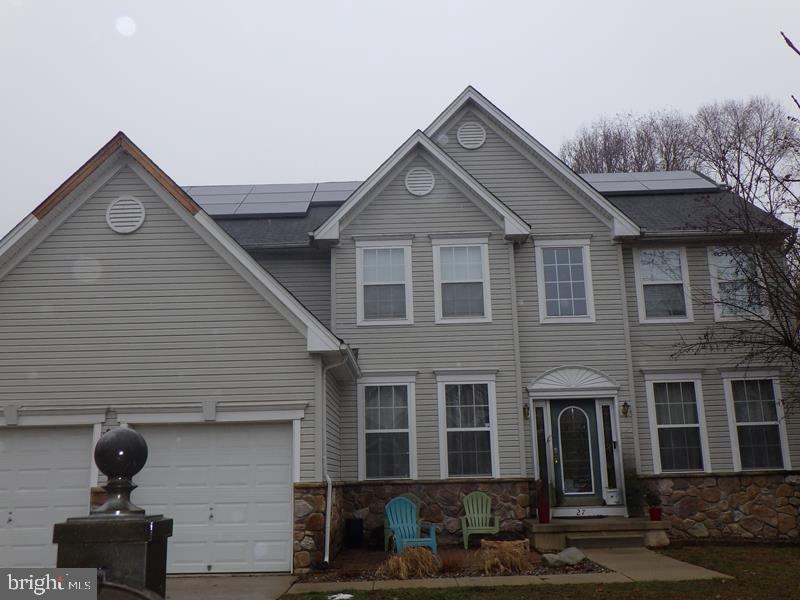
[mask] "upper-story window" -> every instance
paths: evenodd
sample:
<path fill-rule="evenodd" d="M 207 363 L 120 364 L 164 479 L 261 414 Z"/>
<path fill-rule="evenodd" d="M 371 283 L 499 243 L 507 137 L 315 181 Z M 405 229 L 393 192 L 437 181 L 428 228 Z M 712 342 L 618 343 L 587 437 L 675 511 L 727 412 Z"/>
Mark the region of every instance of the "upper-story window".
<path fill-rule="evenodd" d="M 643 248 L 634 250 L 634 268 L 636 278 L 640 322 L 662 322 L 691 321 L 693 317 L 688 280 L 688 272 L 685 248 Z"/>
<path fill-rule="evenodd" d="M 595 320 L 592 286 L 589 240 L 549 240 L 536 242 L 536 258 L 540 315 L 540 322 L 590 322 Z"/>
<path fill-rule="evenodd" d="M 357 307 L 357 324 L 362 325 L 392 325 L 413 323 L 411 256 L 411 240 L 379 240 L 375 241 L 358 241 L 356 249 Z"/>
<path fill-rule="evenodd" d="M 766 316 L 766 309 L 762 301 L 759 285 L 757 279 L 757 270 L 753 256 L 738 249 L 730 248 L 710 248 L 708 253 L 715 315 L 716 320 L 741 320 Z"/>
<path fill-rule="evenodd" d="M 734 466 L 736 470 L 761 469 L 777 469 L 790 468 L 785 421 L 780 402 L 777 379 L 755 376 L 746 377 L 736 373 L 723 376 L 731 437 L 734 442 Z"/>
<path fill-rule="evenodd" d="M 439 240 L 433 239 L 433 248 L 436 323 L 487 321 L 491 320 L 491 299 L 488 260 L 488 243 L 486 239 L 458 239 Z"/>

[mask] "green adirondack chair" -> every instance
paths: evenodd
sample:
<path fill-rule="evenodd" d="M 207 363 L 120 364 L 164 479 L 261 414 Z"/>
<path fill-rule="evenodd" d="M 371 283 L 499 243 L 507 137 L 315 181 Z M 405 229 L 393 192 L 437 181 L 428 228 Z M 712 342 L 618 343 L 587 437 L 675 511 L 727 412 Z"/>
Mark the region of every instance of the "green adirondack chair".
<path fill-rule="evenodd" d="M 464 546 L 467 550 L 469 546 L 469 536 L 475 534 L 497 534 L 499 531 L 499 525 L 500 521 L 499 517 L 491 515 L 491 498 L 486 494 L 479 491 L 475 491 L 465 496 L 464 501 L 465 516 L 460 517 Z"/>
<path fill-rule="evenodd" d="M 409 500 L 414 504 L 417 510 L 417 515 L 419 515 L 419 510 L 421 501 L 415 494 L 408 492 L 400 495 L 400 496 Z M 390 541 L 392 536 L 392 532 L 387 522 L 384 527 L 384 550 L 388 552 L 389 548 Z M 420 520 L 418 517 L 417 521 L 419 524 Z"/>
<path fill-rule="evenodd" d="M 385 513 L 387 522 L 394 536 L 395 548 L 398 553 L 402 553 L 405 547 L 429 547 L 433 554 L 437 554 L 436 525 L 418 522 L 417 508 L 410 500 L 402 497 L 395 497 L 385 505 Z M 428 536 L 424 538 L 421 534 L 422 529 L 428 529 Z"/>

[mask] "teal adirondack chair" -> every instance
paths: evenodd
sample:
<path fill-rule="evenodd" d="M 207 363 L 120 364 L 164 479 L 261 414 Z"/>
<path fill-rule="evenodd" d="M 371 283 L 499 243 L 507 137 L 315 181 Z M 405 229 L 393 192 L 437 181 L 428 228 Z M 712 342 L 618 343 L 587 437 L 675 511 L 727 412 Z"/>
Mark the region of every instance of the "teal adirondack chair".
<path fill-rule="evenodd" d="M 435 525 L 418 522 L 417 513 L 417 508 L 411 500 L 403 497 L 395 497 L 385 505 L 386 520 L 395 540 L 395 549 L 399 554 L 407 547 L 429 547 L 433 553 L 437 554 L 437 546 Z M 422 528 L 428 529 L 428 537 L 421 537 Z"/>
<path fill-rule="evenodd" d="M 420 503 L 420 499 L 413 493 L 408 492 L 400 495 L 400 497 L 403 497 L 413 502 L 417 509 L 417 513 L 419 516 Z M 390 540 L 392 536 L 392 532 L 390 528 L 387 524 L 384 528 L 384 550 L 388 552 L 389 548 Z M 419 518 L 417 520 L 418 525 L 420 523 Z"/>
<path fill-rule="evenodd" d="M 464 548 L 468 550 L 469 544 L 469 536 L 475 534 L 498 534 L 500 518 L 491 514 L 491 498 L 486 494 L 479 491 L 475 491 L 465 496 L 463 501 L 465 510 L 465 516 L 460 517 L 463 538 Z"/>

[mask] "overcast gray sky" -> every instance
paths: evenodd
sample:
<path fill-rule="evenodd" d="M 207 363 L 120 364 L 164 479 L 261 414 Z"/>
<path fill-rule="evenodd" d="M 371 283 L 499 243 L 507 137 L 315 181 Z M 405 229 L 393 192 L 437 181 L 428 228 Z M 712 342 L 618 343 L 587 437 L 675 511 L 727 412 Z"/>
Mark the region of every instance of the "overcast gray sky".
<path fill-rule="evenodd" d="M 0 0 L 0 235 L 10 229 L 120 129 L 181 185 L 349 180 L 365 178 L 417 128 L 424 128 L 468 83 L 475 86 L 553 151 L 580 126 L 600 115 L 668 107 L 691 111 L 703 102 L 763 94 L 787 102 L 790 93 L 800 93 L 800 62 L 783 44 L 778 33 L 781 28 L 800 42 L 800 0 L 546 1 L 326 1 Z"/>

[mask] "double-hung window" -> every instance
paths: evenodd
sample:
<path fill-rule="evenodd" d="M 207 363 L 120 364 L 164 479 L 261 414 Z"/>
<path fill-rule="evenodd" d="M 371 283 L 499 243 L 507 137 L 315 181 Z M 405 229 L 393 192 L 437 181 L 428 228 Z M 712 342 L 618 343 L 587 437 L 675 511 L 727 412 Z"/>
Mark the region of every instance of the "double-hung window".
<path fill-rule="evenodd" d="M 699 379 L 678 376 L 664 380 L 648 380 L 647 391 L 653 454 L 654 472 L 702 471 L 708 469 L 706 458 L 708 451 L 702 400 L 701 383 Z"/>
<path fill-rule="evenodd" d="M 684 247 L 678 248 L 643 248 L 634 250 L 634 267 L 637 283 L 637 291 L 640 322 L 660 322 L 691 321 L 693 316 L 688 283 L 688 271 Z"/>
<path fill-rule="evenodd" d="M 491 299 L 488 263 L 488 239 L 449 239 L 441 240 L 433 239 L 434 281 L 436 323 L 452 322 L 491 321 Z"/>
<path fill-rule="evenodd" d="M 362 325 L 389 325 L 413 323 L 411 260 L 411 240 L 382 240 L 378 241 L 358 241 L 356 248 L 357 309 L 357 324 Z"/>
<path fill-rule="evenodd" d="M 493 477 L 498 475 L 498 465 L 494 377 L 463 377 L 444 379 L 440 377 L 438 383 L 439 395 L 440 445 L 441 471 L 442 477 Z"/>
<path fill-rule="evenodd" d="M 766 316 L 765 308 L 761 299 L 760 289 L 757 277 L 757 270 L 753 256 L 735 248 L 710 248 L 708 255 L 716 320 L 738 320 Z"/>
<path fill-rule="evenodd" d="M 594 322 L 594 312 L 589 244 L 589 240 L 578 240 L 544 241 L 536 241 L 536 258 L 540 315 L 540 322 Z"/>
<path fill-rule="evenodd" d="M 734 448 L 734 465 L 736 470 L 761 469 L 778 469 L 789 468 L 787 464 L 788 460 L 785 425 L 778 392 L 777 382 L 771 378 L 740 378 L 735 374 L 724 376 L 731 439 L 736 441 Z"/>
<path fill-rule="evenodd" d="M 416 478 L 414 387 L 413 377 L 399 383 L 395 380 L 364 380 L 359 384 L 358 399 L 360 433 L 359 440 L 359 478 L 365 479 Z"/>

